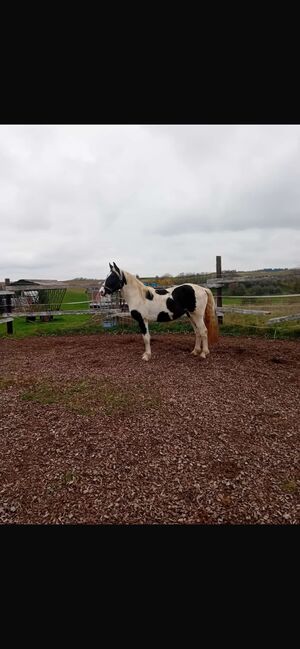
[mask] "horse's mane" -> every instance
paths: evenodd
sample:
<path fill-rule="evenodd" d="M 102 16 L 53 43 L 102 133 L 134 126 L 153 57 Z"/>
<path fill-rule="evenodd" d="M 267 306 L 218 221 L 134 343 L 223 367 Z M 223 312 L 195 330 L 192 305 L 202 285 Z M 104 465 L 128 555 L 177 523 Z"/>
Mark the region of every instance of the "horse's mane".
<path fill-rule="evenodd" d="M 124 274 L 128 285 L 133 284 L 137 287 L 143 297 L 145 297 L 145 295 L 149 287 L 147 287 L 135 276 L 127 271 L 122 271 Z"/>

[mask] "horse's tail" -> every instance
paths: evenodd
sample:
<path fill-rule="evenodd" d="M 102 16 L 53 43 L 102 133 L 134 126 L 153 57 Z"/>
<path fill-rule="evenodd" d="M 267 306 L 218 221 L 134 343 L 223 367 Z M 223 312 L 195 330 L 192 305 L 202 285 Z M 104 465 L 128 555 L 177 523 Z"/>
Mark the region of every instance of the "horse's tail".
<path fill-rule="evenodd" d="M 207 329 L 208 335 L 208 343 L 209 345 L 217 342 L 219 333 L 218 326 L 218 321 L 217 317 L 215 304 L 214 297 L 210 289 L 205 288 L 208 298 L 204 316 L 204 322 Z"/>

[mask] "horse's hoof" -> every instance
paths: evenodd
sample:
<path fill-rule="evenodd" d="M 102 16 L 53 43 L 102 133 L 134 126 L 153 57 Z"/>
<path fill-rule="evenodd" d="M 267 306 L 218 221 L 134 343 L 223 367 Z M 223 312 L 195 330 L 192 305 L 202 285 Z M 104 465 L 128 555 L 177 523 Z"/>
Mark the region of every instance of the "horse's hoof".
<path fill-rule="evenodd" d="M 206 354 L 203 352 L 200 353 L 200 358 L 206 359 L 204 358 L 206 358 Z"/>
<path fill-rule="evenodd" d="M 196 356 L 197 356 L 199 352 L 198 352 L 194 349 L 191 353 L 191 355 Z"/>
<path fill-rule="evenodd" d="M 142 358 L 144 361 L 148 361 L 150 360 L 150 356 L 149 354 L 145 352 L 142 357 Z"/>

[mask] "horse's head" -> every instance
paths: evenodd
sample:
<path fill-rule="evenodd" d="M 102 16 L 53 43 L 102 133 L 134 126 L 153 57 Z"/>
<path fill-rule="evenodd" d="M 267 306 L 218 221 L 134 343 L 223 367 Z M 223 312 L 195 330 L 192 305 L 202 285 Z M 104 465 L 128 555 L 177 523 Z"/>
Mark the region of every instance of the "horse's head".
<path fill-rule="evenodd" d="M 126 279 L 123 271 L 118 268 L 114 261 L 113 264 L 109 264 L 110 268 L 110 272 L 105 281 L 103 286 L 99 290 L 101 296 L 110 295 L 115 292 L 119 290 L 123 287 L 126 282 Z"/>

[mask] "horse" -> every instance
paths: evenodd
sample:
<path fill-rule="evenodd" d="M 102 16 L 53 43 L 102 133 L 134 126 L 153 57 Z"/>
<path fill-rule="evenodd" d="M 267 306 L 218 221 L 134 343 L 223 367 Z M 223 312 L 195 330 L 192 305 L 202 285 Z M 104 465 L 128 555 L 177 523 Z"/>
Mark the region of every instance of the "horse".
<path fill-rule="evenodd" d="M 139 325 L 145 345 L 145 351 L 142 357 L 143 361 L 149 361 L 151 357 L 150 336 L 148 322 L 163 322 L 172 321 L 185 315 L 189 318 L 195 333 L 195 346 L 191 353 L 194 357 L 199 355 L 203 360 L 209 353 L 208 344 L 216 342 L 218 338 L 218 324 L 214 299 L 212 292 L 208 288 L 193 284 L 187 283 L 167 288 L 154 288 L 144 285 L 137 277 L 126 271 L 120 270 L 114 261 L 113 264 L 109 263 L 110 272 L 99 290 L 100 296 L 110 295 L 120 290 L 122 298 L 127 302 L 131 316 Z"/>

